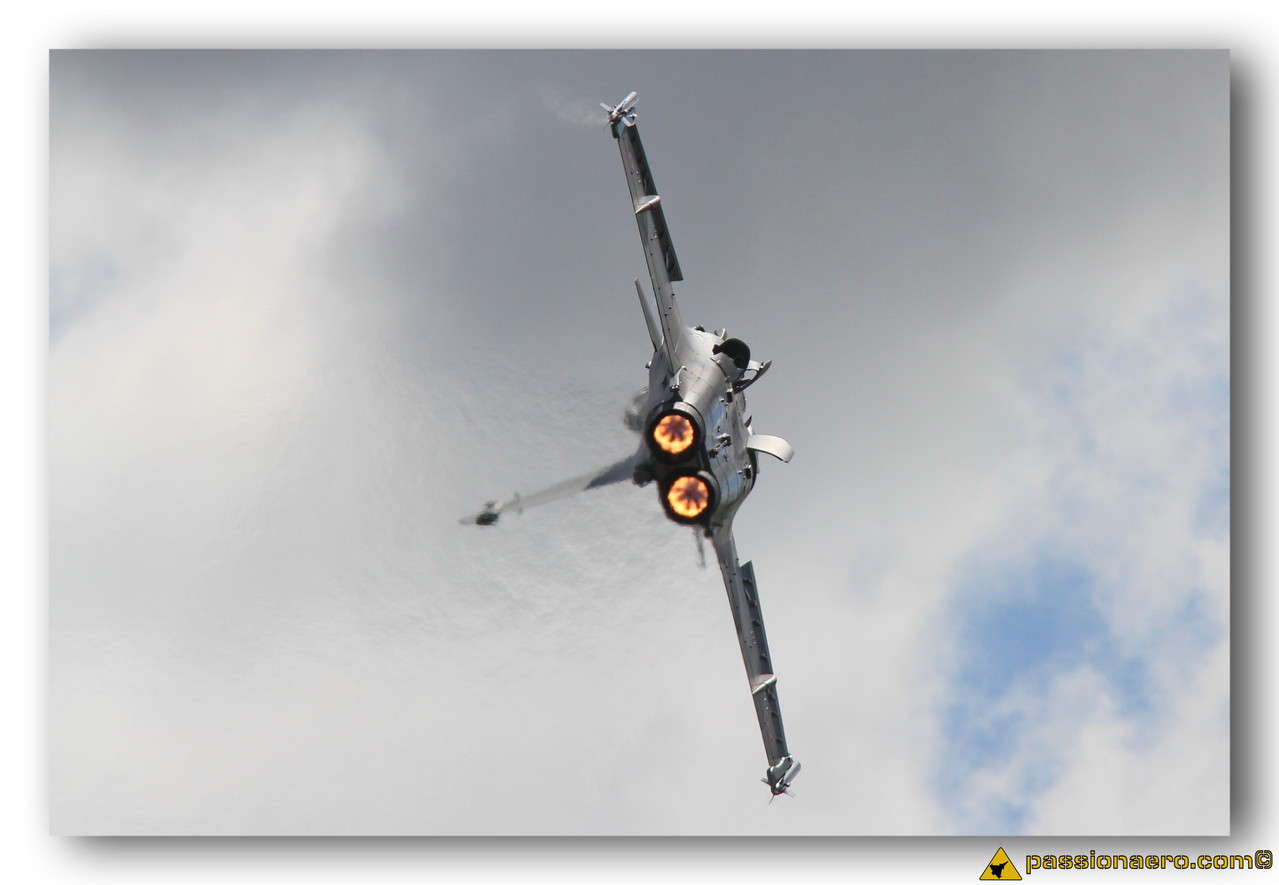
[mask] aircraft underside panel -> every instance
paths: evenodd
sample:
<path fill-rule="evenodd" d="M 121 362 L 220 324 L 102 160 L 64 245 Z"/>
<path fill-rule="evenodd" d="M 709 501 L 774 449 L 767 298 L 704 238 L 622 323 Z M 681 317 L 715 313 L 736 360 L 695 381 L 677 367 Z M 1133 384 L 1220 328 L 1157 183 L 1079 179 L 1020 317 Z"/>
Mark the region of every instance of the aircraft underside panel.
<path fill-rule="evenodd" d="M 523 497 L 488 502 L 481 512 L 461 519 L 463 523 L 492 527 L 505 512 L 519 512 L 595 488 L 630 480 L 641 485 L 655 483 L 668 518 L 711 536 L 720 566 L 768 761 L 764 779 L 774 796 L 786 794 L 800 769 L 787 747 L 774 675 L 752 563 L 739 563 L 731 526 L 736 512 L 755 483 L 759 452 L 789 462 L 794 450 L 782 438 L 753 434 L 741 392 L 766 372 L 771 362 L 755 363 L 743 341 L 683 325 L 671 282 L 683 279 L 652 172 L 636 126 L 635 91 L 616 105 L 605 104 L 610 130 L 618 142 L 633 213 L 640 234 L 657 310 L 655 314 L 638 279 L 635 284 L 653 351 L 646 389 L 634 398 L 623 419 L 628 427 L 642 434 L 639 451 L 612 464 L 563 481 Z"/>
<path fill-rule="evenodd" d="M 714 540 L 753 698 L 764 744 L 770 767 L 789 756 L 776 689 L 776 681 L 770 657 L 752 564 L 748 562 L 739 565 L 731 531 L 722 530 L 715 534 Z"/>
<path fill-rule="evenodd" d="M 790 754 L 787 749 L 775 682 L 755 693 L 753 697 L 769 764 L 775 765 Z"/>
<path fill-rule="evenodd" d="M 686 331 L 674 295 L 672 283 L 683 279 L 662 207 L 634 119 L 634 115 L 621 117 L 613 123 L 625 171 L 628 189 L 639 231 L 658 309 L 658 319 L 663 337 L 663 345 L 668 361 L 674 370 L 683 362 L 677 355 L 681 348 Z"/>
<path fill-rule="evenodd" d="M 637 210 L 653 196 L 659 196 L 637 128 L 633 125 L 623 125 L 619 136 L 620 146 L 627 174 L 627 181 L 633 205 Z M 651 234 L 656 241 L 661 263 L 668 281 L 681 281 L 683 278 L 660 201 L 637 213 L 641 217 L 647 216 L 652 225 Z"/>

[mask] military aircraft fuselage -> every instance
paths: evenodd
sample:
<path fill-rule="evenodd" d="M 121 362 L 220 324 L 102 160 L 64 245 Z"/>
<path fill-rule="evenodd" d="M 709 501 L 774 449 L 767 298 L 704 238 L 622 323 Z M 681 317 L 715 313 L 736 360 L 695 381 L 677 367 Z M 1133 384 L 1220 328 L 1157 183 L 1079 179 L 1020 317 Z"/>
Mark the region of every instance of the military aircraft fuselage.
<path fill-rule="evenodd" d="M 674 522 L 693 527 L 710 538 L 721 570 L 768 761 L 764 781 L 774 796 L 786 793 L 801 768 L 788 751 L 777 698 L 776 679 L 768 647 L 752 562 L 739 562 L 732 527 L 734 516 L 756 481 L 759 451 L 788 462 L 795 452 L 783 438 L 753 433 L 742 392 L 767 372 L 771 362 L 754 362 L 744 341 L 683 324 L 672 284 L 683 279 L 650 165 L 637 131 L 633 91 L 619 105 L 604 105 L 610 130 L 618 145 L 652 287 L 651 296 L 634 280 L 653 353 L 648 365 L 648 386 L 631 401 L 623 421 L 642 437 L 637 451 L 621 460 L 522 497 L 487 504 L 480 513 L 460 519 L 465 524 L 494 525 L 506 510 L 517 512 L 587 490 L 629 480 L 641 485 L 656 483 L 663 512 Z"/>
<path fill-rule="evenodd" d="M 703 525 L 709 535 L 714 525 L 727 524 L 753 486 L 757 467 L 754 455 L 746 446 L 749 433 L 740 384 L 749 360 L 749 349 L 737 339 L 728 339 L 697 329 L 686 329 L 676 356 L 680 363 L 673 374 L 659 349 L 649 364 L 647 420 L 642 425 L 643 442 L 652 458 L 641 468 L 639 478 L 656 480 L 664 513 L 676 523 Z"/>

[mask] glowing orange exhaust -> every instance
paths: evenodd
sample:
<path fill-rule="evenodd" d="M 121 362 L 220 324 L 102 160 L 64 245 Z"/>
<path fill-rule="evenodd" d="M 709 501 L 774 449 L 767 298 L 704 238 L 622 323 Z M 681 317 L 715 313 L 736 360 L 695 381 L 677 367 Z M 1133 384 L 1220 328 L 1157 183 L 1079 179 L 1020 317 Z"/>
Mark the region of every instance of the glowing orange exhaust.
<path fill-rule="evenodd" d="M 686 519 L 695 519 L 705 511 L 710 502 L 710 491 L 706 483 L 696 476 L 686 475 L 678 478 L 672 483 L 666 494 L 668 505 L 675 514 Z"/>
<path fill-rule="evenodd" d="M 682 454 L 693 444 L 695 437 L 695 429 L 690 419 L 678 413 L 670 413 L 661 418 L 654 427 L 652 433 L 652 439 L 661 451 L 673 456 Z"/>

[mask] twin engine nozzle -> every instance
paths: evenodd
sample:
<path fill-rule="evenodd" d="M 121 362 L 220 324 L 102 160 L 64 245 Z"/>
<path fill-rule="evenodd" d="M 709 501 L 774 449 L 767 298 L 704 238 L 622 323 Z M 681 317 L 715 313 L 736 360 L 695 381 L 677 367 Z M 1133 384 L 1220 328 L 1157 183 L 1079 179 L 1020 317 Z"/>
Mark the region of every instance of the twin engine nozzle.
<path fill-rule="evenodd" d="M 700 423 L 685 413 L 677 411 L 667 411 L 659 416 L 653 423 L 648 438 L 650 447 L 658 458 L 669 463 L 683 461 L 696 452 L 696 447 L 700 440 Z"/>
<path fill-rule="evenodd" d="M 645 438 L 649 448 L 659 462 L 672 465 L 697 462 L 704 434 L 704 422 L 695 408 L 683 401 L 675 401 L 658 408 L 648 422 Z"/>
<path fill-rule="evenodd" d="M 701 522 L 713 512 L 717 497 L 713 478 L 704 471 L 686 473 L 680 472 L 672 473 L 660 486 L 662 504 L 668 516 L 675 521 L 686 524 Z"/>
<path fill-rule="evenodd" d="M 679 401 L 660 409 L 649 423 L 646 441 L 656 460 L 666 467 L 664 476 L 659 484 L 661 502 L 668 517 L 679 523 L 690 524 L 704 521 L 715 509 L 718 497 L 715 480 L 707 471 L 700 469 L 699 457 L 704 431 L 702 420 L 691 407 Z"/>

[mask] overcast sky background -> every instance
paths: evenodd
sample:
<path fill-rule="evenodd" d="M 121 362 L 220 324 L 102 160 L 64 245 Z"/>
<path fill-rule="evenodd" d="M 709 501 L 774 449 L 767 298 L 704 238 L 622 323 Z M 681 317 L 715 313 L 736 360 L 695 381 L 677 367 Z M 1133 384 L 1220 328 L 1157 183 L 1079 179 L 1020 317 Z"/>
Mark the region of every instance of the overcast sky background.
<path fill-rule="evenodd" d="M 1229 351 L 1228 56 L 1223 52 L 893 53 L 847 53 L 200 53 L 54 52 L 50 88 L 50 750 L 52 830 L 59 833 L 1216 834 L 1229 831 Z M 767 803 L 763 753 L 719 573 L 698 570 L 692 537 L 663 518 L 653 490 L 616 485 L 479 531 L 456 523 L 488 498 L 530 491 L 634 449 L 620 412 L 644 378 L 649 345 L 630 279 L 646 274 L 616 149 L 597 106 L 630 90 L 686 280 L 677 286 L 686 320 L 739 335 L 775 367 L 748 395 L 756 427 L 796 446 L 791 465 L 768 464 L 736 524 L 739 551 L 755 563 L 791 750 L 804 765 L 794 799 Z"/>

